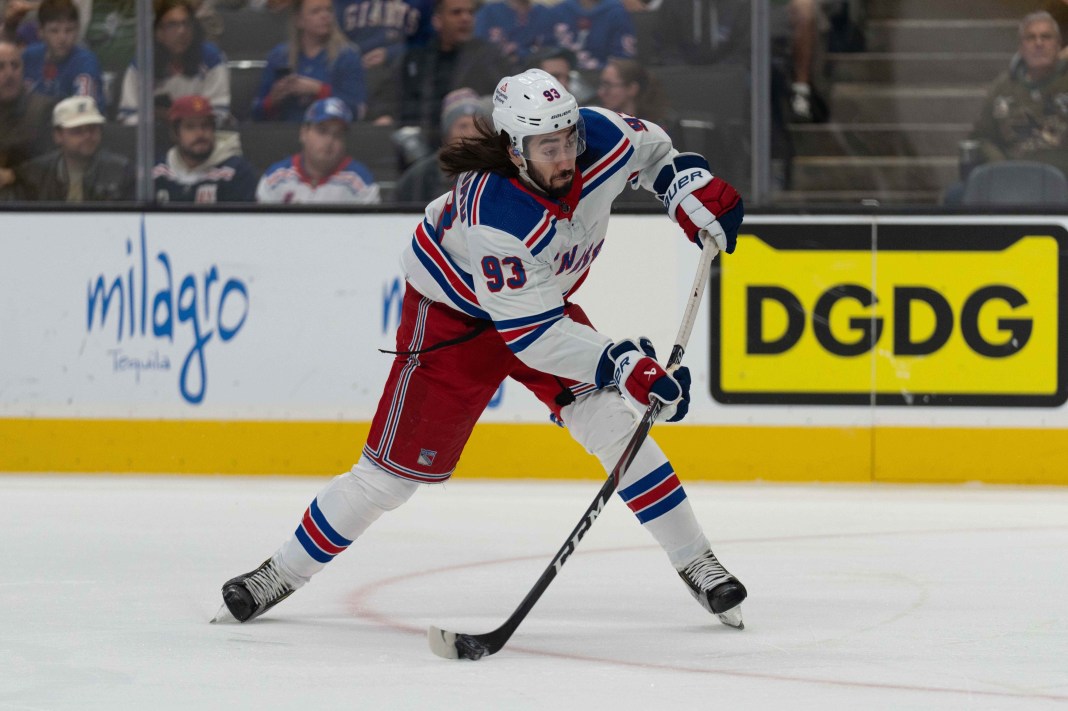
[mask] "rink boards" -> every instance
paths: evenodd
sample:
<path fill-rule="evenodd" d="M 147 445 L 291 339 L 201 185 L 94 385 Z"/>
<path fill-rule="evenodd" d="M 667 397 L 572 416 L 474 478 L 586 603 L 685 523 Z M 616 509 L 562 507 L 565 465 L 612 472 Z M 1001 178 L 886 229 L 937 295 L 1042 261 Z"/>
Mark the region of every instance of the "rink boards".
<path fill-rule="evenodd" d="M 418 215 L 115 213 L 7 213 L 0 243 L 0 471 L 32 471 L 328 474 L 349 468 L 362 446 L 390 358 L 403 284 L 398 258 Z M 1044 217 L 764 217 L 746 218 L 736 253 L 719 261 L 686 355 L 695 385 L 687 424 L 656 426 L 654 435 L 688 479 L 804 481 L 930 481 L 1068 484 L 1063 462 L 1068 449 L 1065 311 L 1060 305 L 1068 248 L 1064 219 Z M 663 216 L 616 216 L 589 278 L 575 297 L 602 331 L 614 337 L 649 335 L 665 354 L 674 338 L 692 276 L 694 249 Z M 544 407 L 513 382 L 504 383 L 477 429 L 456 474 L 467 477 L 600 476 L 598 465 L 548 419 Z"/>

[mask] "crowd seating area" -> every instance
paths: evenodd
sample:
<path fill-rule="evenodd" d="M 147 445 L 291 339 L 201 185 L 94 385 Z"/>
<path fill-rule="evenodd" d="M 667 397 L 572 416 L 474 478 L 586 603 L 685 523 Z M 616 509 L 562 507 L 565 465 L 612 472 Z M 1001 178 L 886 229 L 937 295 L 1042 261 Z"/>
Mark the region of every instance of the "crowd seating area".
<path fill-rule="evenodd" d="M 732 0 L 662 0 L 657 11 L 643 11 L 637 0 L 627 6 L 635 26 L 638 62 L 653 78 L 665 96 L 670 118 L 665 124 L 679 149 L 706 154 L 716 170 L 749 195 L 754 189 L 753 140 L 755 123 L 771 134 L 771 165 L 756 168 L 770 174 L 771 193 L 759 196 L 764 203 L 788 206 L 857 204 L 874 199 L 882 203 L 935 204 L 945 201 L 947 193 L 965 194 L 958 147 L 971 134 L 992 80 L 1007 70 L 1017 51 L 1020 18 L 1044 5 L 1042 0 L 974 0 L 966 5 L 950 0 L 811 0 L 823 13 L 811 64 L 814 113 L 802 119 L 790 111 L 791 30 L 772 23 L 772 115 L 751 116 L 753 77 L 750 67 L 750 36 L 736 37 L 729 52 L 665 52 L 665 42 L 697 40 L 699 26 L 721 21 Z M 252 108 L 271 49 L 288 38 L 287 13 L 245 8 L 215 10 L 215 40 L 225 54 L 230 83 L 232 121 L 220 128 L 239 132 L 244 157 L 259 171 L 300 150 L 297 124 L 253 121 Z M 348 136 L 349 153 L 372 169 L 386 202 L 407 163 L 393 137 L 400 124 L 385 126 L 357 120 Z M 107 92 L 105 147 L 136 159 L 135 128 L 115 124 L 122 75 L 112 70 L 104 82 Z M 571 75 L 587 90 L 583 103 L 599 104 L 600 71 L 578 68 Z M 663 14 L 683 5 L 688 9 L 675 37 L 665 28 Z M 171 143 L 165 126 L 155 136 L 159 154 Z M 843 28 L 835 24 L 852 12 L 854 23 Z M 777 0 L 769 4 L 780 10 L 796 0 Z M 641 202 L 645 197 L 623 196 L 626 202 Z"/>

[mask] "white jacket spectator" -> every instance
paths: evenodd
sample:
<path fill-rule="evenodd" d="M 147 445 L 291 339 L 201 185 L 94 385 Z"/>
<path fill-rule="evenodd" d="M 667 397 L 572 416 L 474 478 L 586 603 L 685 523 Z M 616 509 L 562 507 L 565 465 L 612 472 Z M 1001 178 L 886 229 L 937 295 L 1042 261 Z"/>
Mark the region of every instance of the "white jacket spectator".
<path fill-rule="evenodd" d="M 300 131 L 301 152 L 272 165 L 260 179 L 256 194 L 257 200 L 262 203 L 323 203 L 378 204 L 381 200 L 379 187 L 367 167 L 346 154 L 346 135 L 353 119 L 352 112 L 343 101 L 334 96 L 314 102 L 306 111 Z"/>

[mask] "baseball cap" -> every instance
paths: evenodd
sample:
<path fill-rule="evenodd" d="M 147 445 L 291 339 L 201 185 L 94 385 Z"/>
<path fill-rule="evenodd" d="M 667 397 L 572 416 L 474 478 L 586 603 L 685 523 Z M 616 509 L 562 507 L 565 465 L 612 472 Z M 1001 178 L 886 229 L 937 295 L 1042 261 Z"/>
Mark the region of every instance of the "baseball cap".
<path fill-rule="evenodd" d="M 213 117 L 214 115 L 210 102 L 204 97 L 200 95 L 186 95 L 175 99 L 168 110 L 167 117 L 168 121 L 173 122 L 181 119 L 203 117 Z"/>
<path fill-rule="evenodd" d="M 88 96 L 74 96 L 63 100 L 56 104 L 53 110 L 53 127 L 70 128 L 93 124 L 103 124 L 105 120 L 98 110 L 95 100 Z"/>
<path fill-rule="evenodd" d="M 350 109 L 340 98 L 330 97 L 315 102 L 309 106 L 304 115 L 304 123 L 313 124 L 318 124 L 328 120 L 342 120 L 347 126 L 353 122 L 353 115 Z"/>

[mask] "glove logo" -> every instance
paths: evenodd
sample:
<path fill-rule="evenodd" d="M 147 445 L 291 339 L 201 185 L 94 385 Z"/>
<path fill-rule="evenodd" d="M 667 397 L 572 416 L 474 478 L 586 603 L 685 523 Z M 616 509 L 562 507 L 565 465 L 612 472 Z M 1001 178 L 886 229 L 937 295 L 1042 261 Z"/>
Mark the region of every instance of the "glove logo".
<path fill-rule="evenodd" d="M 696 169 L 684 175 L 677 176 L 675 180 L 669 187 L 663 196 L 662 201 L 665 207 L 669 207 L 679 193 L 682 188 L 693 182 L 710 175 L 707 171 L 700 169 Z"/>

